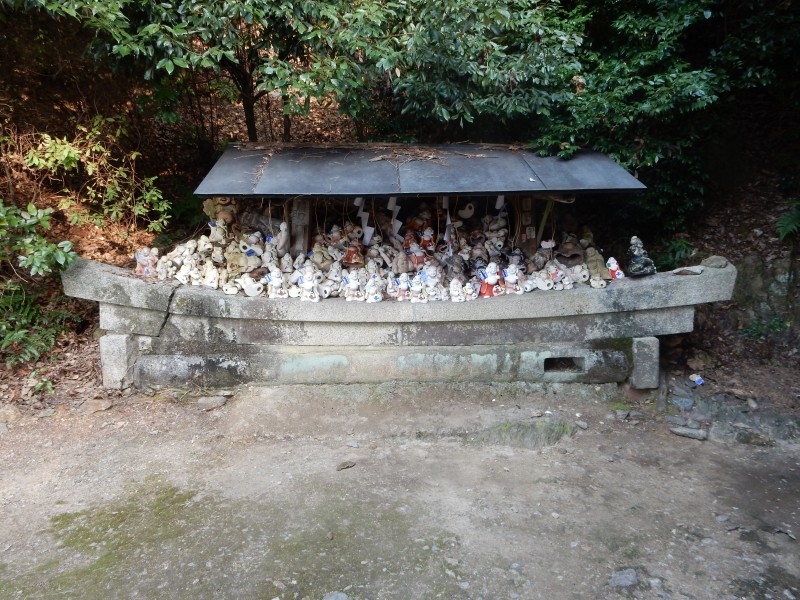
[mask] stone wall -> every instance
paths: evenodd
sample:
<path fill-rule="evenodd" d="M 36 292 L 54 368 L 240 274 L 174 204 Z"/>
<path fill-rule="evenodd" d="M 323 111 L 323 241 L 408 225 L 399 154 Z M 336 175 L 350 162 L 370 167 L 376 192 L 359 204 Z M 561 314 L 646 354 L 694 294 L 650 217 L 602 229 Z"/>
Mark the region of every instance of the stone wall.
<path fill-rule="evenodd" d="M 583 285 L 567 291 L 542 291 L 462 303 L 438 302 L 423 304 L 389 301 L 370 305 L 333 298 L 314 304 L 294 299 L 274 300 L 225 295 L 220 291 L 144 279 L 120 268 L 81 259 L 62 275 L 66 294 L 100 302 L 100 326 L 105 333 L 100 342 L 104 386 L 111 388 L 157 385 L 218 387 L 247 383 L 360 383 L 396 380 L 433 381 L 538 381 L 604 383 L 628 380 L 638 389 L 658 386 L 658 336 L 692 331 L 696 304 L 730 300 L 737 271 L 732 265 L 694 275 L 657 274 L 651 277 L 619 279 L 600 291 Z"/>

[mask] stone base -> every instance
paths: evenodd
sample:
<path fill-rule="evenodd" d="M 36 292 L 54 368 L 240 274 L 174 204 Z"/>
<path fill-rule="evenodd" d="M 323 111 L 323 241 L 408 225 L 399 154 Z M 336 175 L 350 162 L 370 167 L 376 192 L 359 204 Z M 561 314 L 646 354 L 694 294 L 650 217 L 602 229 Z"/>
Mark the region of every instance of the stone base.
<path fill-rule="evenodd" d="M 732 265 L 690 276 L 666 274 L 615 281 L 600 291 L 584 285 L 568 291 L 550 291 L 457 303 L 445 302 L 421 304 L 388 301 L 371 305 L 330 298 L 315 305 L 295 299 L 276 300 L 225 295 L 219 291 L 142 279 L 122 269 L 81 259 L 62 275 L 66 294 L 100 302 L 101 327 L 108 332 L 100 344 L 104 386 L 113 388 L 154 385 L 224 387 L 248 382 L 278 384 L 370 383 L 394 380 L 427 381 L 497 381 L 609 383 L 629 379 L 632 387 L 645 389 L 659 386 L 658 336 L 692 331 L 695 304 L 730 300 L 737 273 Z"/>

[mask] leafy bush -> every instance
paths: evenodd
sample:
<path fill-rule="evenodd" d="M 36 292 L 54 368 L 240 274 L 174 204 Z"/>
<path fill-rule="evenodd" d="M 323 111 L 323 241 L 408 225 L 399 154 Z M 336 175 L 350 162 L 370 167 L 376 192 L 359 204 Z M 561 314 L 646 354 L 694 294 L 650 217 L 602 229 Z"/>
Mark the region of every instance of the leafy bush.
<path fill-rule="evenodd" d="M 25 211 L 14 206 L 5 204 L 0 197 L 0 271 L 15 270 L 14 260 L 17 259 L 17 265 L 34 276 L 50 273 L 55 269 L 67 267 L 77 256 L 72 250 L 72 243 L 68 241 L 52 243 L 43 236 L 40 229 L 50 229 L 50 216 L 53 212 L 51 208 L 40 209 L 30 203 Z"/>
<path fill-rule="evenodd" d="M 42 230 L 49 229 L 52 209 L 40 209 L 31 204 L 24 210 L 12 205 L 7 205 L 0 197 L 0 358 L 10 365 L 36 360 L 45 352 L 52 348 L 59 334 L 64 330 L 65 321 L 73 316 L 69 312 L 44 306 L 41 301 L 45 294 L 39 280 L 36 284 L 26 281 L 18 268 L 33 276 L 45 275 L 69 265 L 76 257 L 70 241 L 52 243 L 43 236 Z"/>
<path fill-rule="evenodd" d="M 139 177 L 136 171 L 136 160 L 140 156 L 138 152 L 124 150 L 120 142 L 126 134 L 123 119 L 97 116 L 87 125 L 77 125 L 74 137 L 53 137 L 46 133 L 39 134 L 24 156 L 25 165 L 37 174 L 37 179 L 45 179 L 60 187 L 64 195 L 59 207 L 68 212 L 73 224 L 86 220 L 100 226 L 104 221 L 121 222 L 133 229 L 138 221 L 146 222 L 148 231 L 162 231 L 168 220 L 169 203 L 155 184 L 157 177 Z"/>
<path fill-rule="evenodd" d="M 659 270 L 664 271 L 672 270 L 681 265 L 686 264 L 697 252 L 695 248 L 685 237 L 679 236 L 675 236 L 666 246 L 662 251 L 657 251 L 653 253 L 653 257 Z"/>
<path fill-rule="evenodd" d="M 40 291 L 33 293 L 25 289 L 21 283 L 10 281 L 0 285 L 0 357 L 8 366 L 37 360 L 53 347 L 59 335 L 64 331 L 67 320 L 74 318 L 71 312 L 41 306 L 41 302 L 44 292 Z"/>

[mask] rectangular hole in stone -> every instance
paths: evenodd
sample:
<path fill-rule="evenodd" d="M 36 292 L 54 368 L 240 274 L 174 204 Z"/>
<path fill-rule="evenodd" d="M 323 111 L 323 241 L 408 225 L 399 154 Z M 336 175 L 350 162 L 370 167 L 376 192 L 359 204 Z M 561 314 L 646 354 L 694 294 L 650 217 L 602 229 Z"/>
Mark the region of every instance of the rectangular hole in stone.
<path fill-rule="evenodd" d="M 547 373 L 562 372 L 573 373 L 584 372 L 585 368 L 585 359 L 582 357 L 552 357 L 544 359 L 544 372 Z"/>

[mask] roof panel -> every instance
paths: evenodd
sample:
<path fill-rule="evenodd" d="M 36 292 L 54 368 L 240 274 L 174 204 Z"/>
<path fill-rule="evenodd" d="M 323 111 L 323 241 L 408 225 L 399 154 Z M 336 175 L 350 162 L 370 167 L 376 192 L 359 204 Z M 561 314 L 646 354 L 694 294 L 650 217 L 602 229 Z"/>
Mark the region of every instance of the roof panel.
<path fill-rule="evenodd" d="M 262 165 L 266 157 L 264 149 L 248 149 L 240 147 L 230 147 L 223 154 L 195 191 L 197 196 L 220 196 L 253 195 Z"/>
<path fill-rule="evenodd" d="M 643 190 L 645 186 L 606 155 L 592 152 L 579 152 L 572 158 L 567 160 L 556 157 L 542 157 L 530 152 L 522 152 L 522 157 L 541 180 L 549 192 L 577 192 L 623 190 Z"/>
<path fill-rule="evenodd" d="M 418 155 L 400 163 L 399 171 L 402 193 L 407 194 L 430 195 L 491 193 L 504 193 L 528 191 L 544 191 L 544 186 L 517 152 L 474 146 L 457 145 L 430 147 L 431 152 L 428 157 Z"/>
<path fill-rule="evenodd" d="M 382 151 L 373 149 L 311 148 L 294 148 L 280 151 L 272 156 L 256 188 L 256 194 L 265 196 L 310 195 L 346 195 L 350 196 L 398 194 L 400 190 L 396 166 L 381 159 Z"/>
<path fill-rule="evenodd" d="M 645 189 L 644 185 L 605 155 L 590 152 L 580 153 L 568 161 L 554 157 L 540 157 L 531 152 L 503 147 L 469 144 L 434 146 L 402 145 L 368 145 L 347 147 L 251 146 L 235 146 L 228 148 L 194 193 L 200 196 L 286 196 L 309 195 L 336 196 L 454 195 L 552 192 L 563 193 L 598 191 L 631 191 Z"/>

